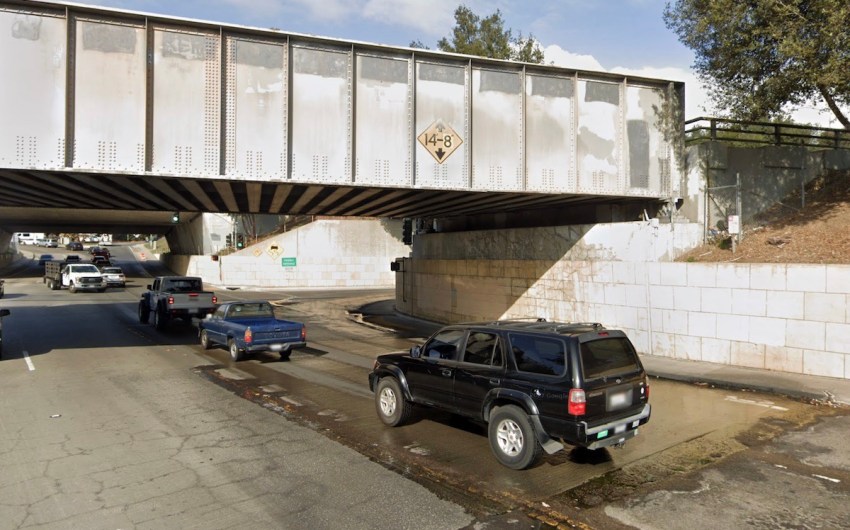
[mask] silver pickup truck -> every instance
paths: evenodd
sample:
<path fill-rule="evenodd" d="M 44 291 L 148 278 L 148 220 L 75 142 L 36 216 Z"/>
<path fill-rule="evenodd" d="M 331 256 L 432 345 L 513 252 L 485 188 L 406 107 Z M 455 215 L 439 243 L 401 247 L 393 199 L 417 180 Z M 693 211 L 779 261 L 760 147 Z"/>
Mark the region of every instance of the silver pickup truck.
<path fill-rule="evenodd" d="M 204 291 L 202 279 L 198 277 L 178 276 L 163 276 L 155 278 L 153 283 L 147 286 L 148 291 L 142 294 L 138 307 L 138 314 L 140 323 L 147 323 L 153 313 L 155 327 L 161 330 L 165 328 L 172 319 L 181 319 L 189 322 L 193 318 L 203 319 L 209 314 L 215 312 L 217 305 L 217 298 L 213 292 Z"/>

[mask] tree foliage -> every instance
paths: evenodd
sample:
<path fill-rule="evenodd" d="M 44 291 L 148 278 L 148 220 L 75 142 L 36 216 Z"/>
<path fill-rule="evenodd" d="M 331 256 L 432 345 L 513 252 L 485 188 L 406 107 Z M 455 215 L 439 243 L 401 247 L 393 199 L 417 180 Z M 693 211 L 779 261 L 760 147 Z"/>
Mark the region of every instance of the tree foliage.
<path fill-rule="evenodd" d="M 499 10 L 483 19 L 461 4 L 455 11 L 454 15 L 456 23 L 450 38 L 446 37 L 439 40 L 437 45 L 440 50 L 444 51 L 498 59 L 519 61 L 533 63 L 544 63 L 544 53 L 536 39 L 531 35 L 525 38 L 521 32 L 515 35 L 511 29 L 505 29 L 502 16 Z M 424 48 L 421 42 L 415 40 L 410 46 Z"/>
<path fill-rule="evenodd" d="M 694 67 L 702 81 L 708 86 L 710 97 L 718 107 L 727 109 L 732 117 L 748 120 L 758 120 L 787 117 L 786 111 L 812 101 L 823 100 L 845 129 L 850 129 L 850 122 L 842 109 L 850 104 L 850 3 L 845 0 L 676 0 L 666 4 L 664 14 L 665 24 L 678 35 L 680 41 L 694 51 L 696 56 Z"/>

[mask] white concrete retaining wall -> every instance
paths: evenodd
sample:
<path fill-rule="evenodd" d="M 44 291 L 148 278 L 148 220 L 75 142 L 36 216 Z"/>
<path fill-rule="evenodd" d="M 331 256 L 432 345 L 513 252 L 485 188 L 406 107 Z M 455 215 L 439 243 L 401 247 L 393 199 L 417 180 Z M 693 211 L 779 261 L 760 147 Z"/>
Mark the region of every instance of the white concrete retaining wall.
<path fill-rule="evenodd" d="M 624 249 L 610 248 L 608 260 L 596 260 L 591 256 L 580 257 L 580 244 L 567 245 L 568 249 L 558 260 L 497 259 L 500 255 L 510 259 L 511 244 L 490 249 L 488 260 L 480 246 L 475 259 L 456 259 L 452 254 L 441 256 L 438 249 L 453 249 L 453 242 L 430 241 L 431 255 L 404 261 L 404 272 L 398 273 L 397 308 L 410 314 L 442 322 L 453 322 L 503 318 L 538 317 L 562 321 L 591 321 L 625 329 L 641 353 L 789 372 L 850 379 L 850 265 L 749 264 L 656 262 L 648 256 L 645 261 L 618 261 Z M 539 239 L 536 229 L 508 231 L 515 246 Z M 629 223 L 608 226 L 628 239 Z M 456 234 L 428 234 L 424 237 L 451 240 Z M 642 232 L 641 223 L 633 223 L 635 237 Z"/>
<path fill-rule="evenodd" d="M 168 267 L 181 274 L 201 276 L 206 283 L 228 286 L 249 286 L 279 288 L 393 288 L 396 275 L 389 269 L 396 257 L 409 255 L 410 247 L 400 241 L 401 221 L 362 219 L 340 220 L 320 220 L 263 241 L 233 254 L 221 256 L 216 260 L 211 256 L 163 255 L 163 260 Z"/>

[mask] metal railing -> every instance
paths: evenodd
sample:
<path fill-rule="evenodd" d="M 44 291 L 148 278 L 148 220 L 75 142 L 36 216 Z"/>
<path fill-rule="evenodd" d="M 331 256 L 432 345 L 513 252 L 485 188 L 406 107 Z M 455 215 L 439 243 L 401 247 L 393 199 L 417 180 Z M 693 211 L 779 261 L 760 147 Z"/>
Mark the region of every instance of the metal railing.
<path fill-rule="evenodd" d="M 751 122 L 721 118 L 699 117 L 685 121 L 685 141 L 687 145 L 709 141 L 722 141 L 730 144 L 751 145 L 768 145 L 801 146 L 810 148 L 829 149 L 850 148 L 850 130 L 768 122 Z"/>

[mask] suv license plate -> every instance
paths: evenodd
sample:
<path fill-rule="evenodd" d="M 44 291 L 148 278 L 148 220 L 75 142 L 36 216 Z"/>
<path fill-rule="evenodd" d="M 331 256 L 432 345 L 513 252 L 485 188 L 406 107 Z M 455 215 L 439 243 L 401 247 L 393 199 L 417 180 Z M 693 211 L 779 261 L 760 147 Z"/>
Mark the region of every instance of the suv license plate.
<path fill-rule="evenodd" d="M 608 395 L 608 410 L 614 410 L 626 407 L 631 405 L 631 391 L 622 391 L 620 392 L 612 393 Z"/>

